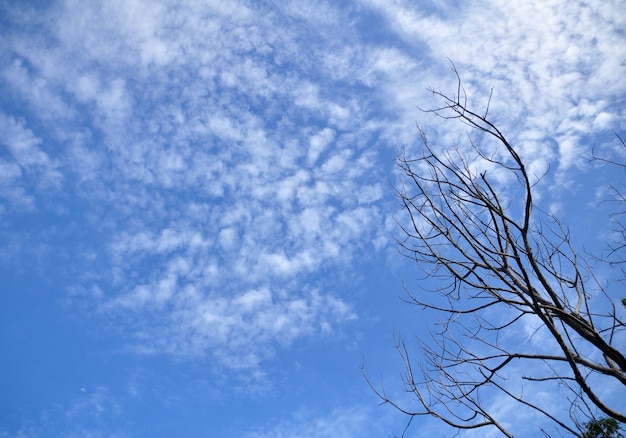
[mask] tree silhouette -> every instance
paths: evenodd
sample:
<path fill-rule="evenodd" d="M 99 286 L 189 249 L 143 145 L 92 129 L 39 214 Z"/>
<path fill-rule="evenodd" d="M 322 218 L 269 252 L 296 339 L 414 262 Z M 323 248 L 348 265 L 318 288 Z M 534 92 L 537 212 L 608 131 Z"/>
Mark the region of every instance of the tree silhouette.
<path fill-rule="evenodd" d="M 403 388 L 411 397 L 407 400 L 390 394 L 383 385 L 374 385 L 365 374 L 367 381 L 383 402 L 392 405 L 409 417 L 408 424 L 417 416 L 430 415 L 458 430 L 493 427 L 509 438 L 514 434 L 490 401 L 510 402 L 548 418 L 560 431 L 581 437 L 590 436 L 585 424 L 603 425 L 603 419 L 626 422 L 626 415 L 604 398 L 604 390 L 611 385 L 626 388 L 626 357 L 615 345 L 625 326 L 619 318 L 613 301 L 575 250 L 568 230 L 556 216 L 540 210 L 534 200 L 534 186 L 541 178 L 530 174 L 518 151 L 488 117 L 489 106 L 479 113 L 470 109 L 458 73 L 453 69 L 459 82 L 454 97 L 431 90 L 443 102 L 440 107 L 427 111 L 447 120 L 456 120 L 470 127 L 469 148 L 464 151 L 457 147 L 445 150 L 431 146 L 421 127 L 422 153 L 415 158 L 402 154 L 395 160 L 404 177 L 397 194 L 405 216 L 398 222 L 402 231 L 399 245 L 403 254 L 413 260 L 436 288 L 413 293 L 407 287 L 407 302 L 439 315 L 440 322 L 428 337 L 419 337 L 417 355 L 402 337 L 397 337 L 397 348 L 404 365 Z M 545 404 L 545 392 L 555 390 L 563 392 L 569 411 Z"/>

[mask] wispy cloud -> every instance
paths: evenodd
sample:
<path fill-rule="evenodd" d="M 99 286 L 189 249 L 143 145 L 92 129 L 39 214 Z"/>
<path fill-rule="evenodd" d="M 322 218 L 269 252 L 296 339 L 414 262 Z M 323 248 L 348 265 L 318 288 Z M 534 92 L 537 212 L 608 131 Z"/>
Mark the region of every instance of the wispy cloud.
<path fill-rule="evenodd" d="M 76 394 L 69 403 L 51 405 L 42 412 L 37 422 L 27 423 L 12 433 L 0 427 L 0 437 L 37 438 L 54 435 L 64 438 L 102 438 L 107 437 L 126 438 L 131 436 L 118 421 L 124 416 L 122 406 L 106 387 L 99 386 L 94 388 L 76 388 Z M 117 424 L 112 426 L 117 420 Z"/>
<path fill-rule="evenodd" d="M 335 326 L 356 318 L 348 301 L 325 289 L 330 281 L 316 278 L 320 269 L 349 265 L 354 256 L 369 245 L 384 245 L 381 205 L 385 172 L 390 163 L 381 165 L 379 151 L 371 145 L 381 127 L 367 121 L 371 116 L 367 97 L 347 92 L 350 86 L 365 88 L 348 73 L 362 68 L 345 62 L 345 46 L 336 53 L 324 46 L 322 63 L 312 62 L 324 43 L 332 43 L 332 36 L 319 34 L 315 24 L 339 11 L 330 5 L 306 15 L 286 5 L 260 13 L 240 5 L 149 5 L 142 2 L 80 6 L 68 1 L 52 15 L 46 43 L 14 34 L 13 61 L 5 70 L 4 78 L 44 121 L 60 116 L 64 130 L 51 130 L 57 142 L 65 142 L 71 181 L 88 182 L 89 192 L 78 184 L 75 189 L 98 217 L 110 258 L 84 274 L 84 290 L 95 291 L 88 279 L 98 278 L 96 312 L 130 322 L 132 342 L 137 351 L 179 354 L 211 354 L 222 363 L 235 368 L 255 367 L 277 347 L 314 334 L 332 333 Z M 314 33 L 311 53 L 303 52 L 296 42 L 301 31 Z M 349 81 L 339 94 L 337 81 Z"/>
<path fill-rule="evenodd" d="M 456 63 L 472 104 L 479 109 L 486 106 L 490 86 L 495 88 L 490 113 L 527 158 L 534 174 L 542 175 L 550 163 L 560 182 L 566 182 L 570 168 L 586 164 L 589 137 L 618 128 L 618 121 L 624 118 L 623 105 L 616 104 L 614 96 L 624 95 L 626 87 L 620 77 L 626 68 L 621 61 L 626 54 L 621 30 L 626 24 L 618 2 L 587 3 L 575 2 L 564 6 L 562 1 L 538 2 L 488 2 L 478 1 L 459 4 L 452 8 L 425 8 L 402 1 L 386 2 L 373 0 L 365 2 L 385 15 L 389 29 L 413 47 L 426 45 L 435 59 L 435 70 L 446 57 Z M 427 84 L 443 91 L 455 89 L 440 82 Z M 406 86 L 398 84 L 398 95 Z"/>
<path fill-rule="evenodd" d="M 59 190 L 62 186 L 63 175 L 59 169 L 61 163 L 51 158 L 42 147 L 42 139 L 35 136 L 31 130 L 25 127 L 25 120 L 17 120 L 12 117 L 0 112 L 0 144 L 10 153 L 0 159 L 0 198 L 4 198 L 11 208 L 27 210 L 32 210 L 36 208 L 36 202 L 32 193 L 33 189 L 42 191 Z M 0 204 L 0 213 L 7 208 Z"/>
<path fill-rule="evenodd" d="M 355 405 L 343 408 L 337 408 L 325 414 L 317 413 L 302 409 L 294 413 L 291 419 L 268 424 L 258 430 L 247 432 L 243 436 L 247 438 L 263 438 L 267 437 L 288 438 L 304 437 L 323 438 L 335 436 L 351 437 L 374 436 L 378 434 L 385 436 L 391 426 L 391 419 L 387 414 L 390 412 L 379 409 L 374 409 L 370 406 Z"/>

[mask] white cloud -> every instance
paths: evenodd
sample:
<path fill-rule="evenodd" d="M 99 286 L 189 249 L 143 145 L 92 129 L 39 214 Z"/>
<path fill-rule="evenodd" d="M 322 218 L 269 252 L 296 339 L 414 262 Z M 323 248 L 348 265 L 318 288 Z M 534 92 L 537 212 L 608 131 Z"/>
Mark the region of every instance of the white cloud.
<path fill-rule="evenodd" d="M 329 128 L 325 128 L 310 138 L 310 145 L 308 153 L 308 165 L 314 165 L 320 156 L 329 145 L 334 138 L 335 134 L 334 130 Z"/>
<path fill-rule="evenodd" d="M 53 186 L 57 186 L 62 178 L 61 174 L 56 169 L 58 166 L 40 146 L 42 140 L 34 135 L 32 131 L 24 127 L 24 123 L 4 114 L 0 114 L 0 129 L 1 135 L 0 140 L 8 149 L 11 154 L 13 159 L 19 166 L 27 171 L 36 170 L 41 174 L 42 179 L 46 180 Z"/>
<path fill-rule="evenodd" d="M 33 189 L 37 192 L 44 193 L 48 191 L 58 191 L 62 186 L 63 176 L 60 170 L 61 164 L 47 153 L 42 146 L 42 139 L 37 137 L 32 131 L 26 128 L 24 120 L 19 120 L 0 112 L 0 145 L 8 152 L 8 156 L 0 157 L 0 197 L 8 201 L 10 206 L 25 210 L 32 210 L 36 208 L 36 196 L 32 194 Z"/>
<path fill-rule="evenodd" d="M 354 319 L 354 315 L 343 301 L 310 290 L 299 293 L 281 291 L 275 292 L 268 289 L 253 289 L 238 295 L 204 295 L 191 286 L 186 288 L 177 288 L 174 307 L 165 321 L 160 322 L 161 327 L 157 332 L 160 336 L 150 336 L 146 339 L 137 338 L 137 347 L 145 352 L 156 353 L 163 351 L 178 355 L 205 355 L 210 351 L 222 364 L 235 369 L 249 370 L 258 367 L 260 362 L 271 357 L 277 346 L 287 347 L 298 338 L 324 332 L 333 321 Z M 139 296 L 142 290 L 138 290 L 133 298 L 143 307 L 142 298 L 156 299 L 155 293 Z"/>
<path fill-rule="evenodd" d="M 446 58 L 452 59 L 459 70 L 472 106 L 479 109 L 489 94 L 489 87 L 495 87 L 490 113 L 501 129 L 521 152 L 530 165 L 538 169 L 547 169 L 549 163 L 558 182 L 565 183 L 571 168 L 580 164 L 578 157 L 589 154 L 588 136 L 601 134 L 598 130 L 615 130 L 624 116 L 623 110 L 612 97 L 624 94 L 626 88 L 622 80 L 626 67 L 615 62 L 626 55 L 621 31 L 626 23 L 619 2 L 564 3 L 559 0 L 546 1 L 466 2 L 451 10 L 439 9 L 429 10 L 433 3 L 418 6 L 402 0 L 391 2 L 372 0 L 365 2 L 385 15 L 389 30 L 394 32 L 408 44 L 417 47 L 425 43 L 436 63 L 429 71 L 415 74 L 428 79 L 426 85 L 450 93 L 454 92 L 454 83 L 447 87 L 432 75 L 445 67 Z M 393 101 L 402 102 L 411 81 L 397 74 L 410 62 L 403 53 L 395 54 L 390 50 L 381 54 L 375 69 L 395 75 L 397 85 L 390 89 Z M 544 138 L 540 140 L 544 153 L 534 154 L 534 143 L 528 151 L 524 138 L 527 131 L 540 132 Z M 424 99 L 420 99 L 419 106 L 428 108 Z M 600 123 L 595 119 L 601 114 Z"/>
<path fill-rule="evenodd" d="M 375 410 L 368 406 L 356 405 L 342 408 L 337 408 L 325 414 L 314 412 L 304 408 L 294 412 L 289 420 L 284 419 L 273 424 L 269 422 L 266 426 L 254 431 L 247 432 L 243 436 L 247 438 L 263 438 L 267 437 L 278 438 L 290 438 L 303 437 L 320 438 L 341 437 L 345 438 L 360 437 L 386 436 L 393 428 L 389 417 L 381 409 Z"/>

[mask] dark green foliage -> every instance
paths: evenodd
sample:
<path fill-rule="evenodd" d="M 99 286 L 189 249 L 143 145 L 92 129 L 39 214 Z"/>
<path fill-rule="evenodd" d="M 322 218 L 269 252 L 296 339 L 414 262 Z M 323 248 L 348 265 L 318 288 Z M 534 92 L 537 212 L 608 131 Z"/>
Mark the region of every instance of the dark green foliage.
<path fill-rule="evenodd" d="M 624 436 L 620 432 L 620 427 L 618 421 L 612 418 L 607 417 L 602 419 L 592 421 L 586 424 L 586 429 L 582 436 L 584 438 L 623 438 Z"/>

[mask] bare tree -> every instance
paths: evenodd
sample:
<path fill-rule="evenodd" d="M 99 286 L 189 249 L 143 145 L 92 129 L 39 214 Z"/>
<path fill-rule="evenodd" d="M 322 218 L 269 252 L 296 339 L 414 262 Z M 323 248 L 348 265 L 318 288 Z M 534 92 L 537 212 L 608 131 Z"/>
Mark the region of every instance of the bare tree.
<path fill-rule="evenodd" d="M 418 157 L 399 156 L 395 162 L 405 177 L 397 194 L 406 215 L 400 222 L 403 237 L 399 241 L 401 252 L 415 261 L 429 279 L 420 284 L 437 284 L 436 289 L 424 289 L 419 295 L 407 290 L 407 302 L 436 313 L 442 320 L 428 338 L 418 337 L 419 354 L 417 359 L 410 353 L 411 347 L 402 337 L 397 338 L 397 349 L 404 363 L 403 388 L 410 397 L 391 396 L 383 384 L 375 385 L 365 376 L 379 398 L 409 416 L 408 426 L 416 416 L 433 416 L 457 430 L 491 427 L 512 438 L 513 433 L 493 404 L 510 402 L 546 418 L 562 433 L 585 437 L 585 425 L 605 417 L 626 423 L 626 415 L 606 399 L 604 392 L 609 387 L 626 389 L 626 357 L 615 344 L 624 341 L 624 322 L 619 318 L 613 301 L 575 250 L 568 230 L 554 215 L 540 210 L 533 200 L 535 184 L 542 178 L 528 174 L 527 167 L 516 149 L 488 117 L 488 109 L 479 113 L 470 109 L 458 74 L 459 83 L 454 97 L 431 90 L 443 103 L 441 107 L 428 111 L 444 119 L 460 121 L 470 128 L 469 148 L 464 152 L 459 148 L 443 150 L 431 146 L 421 128 L 422 152 Z M 560 407 L 547 405 L 542 393 L 557 390 L 565 395 Z M 508 181 L 505 190 L 501 181 Z"/>

